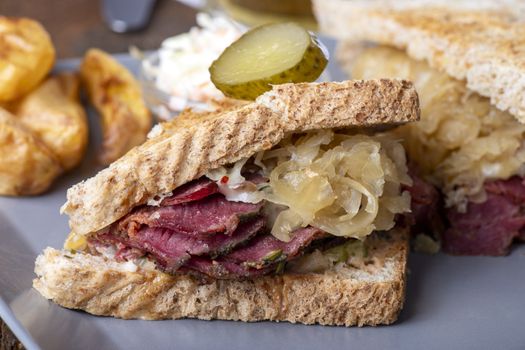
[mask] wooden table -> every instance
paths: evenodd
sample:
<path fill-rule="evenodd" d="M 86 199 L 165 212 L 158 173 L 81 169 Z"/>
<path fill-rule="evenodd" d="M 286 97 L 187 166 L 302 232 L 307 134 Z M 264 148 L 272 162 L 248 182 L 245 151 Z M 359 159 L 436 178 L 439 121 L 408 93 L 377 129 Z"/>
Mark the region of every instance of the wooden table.
<path fill-rule="evenodd" d="M 97 47 L 112 53 L 127 52 L 130 45 L 134 45 L 141 49 L 153 49 L 158 48 L 163 39 L 169 36 L 187 31 L 195 22 L 196 11 L 173 0 L 158 0 L 149 25 L 145 30 L 133 33 L 117 34 L 110 31 L 103 21 L 98 0 L 0 0 L 0 14 L 8 16 L 21 16 L 33 18 L 41 22 L 51 35 L 57 51 L 57 58 L 81 57 L 88 48 Z M 0 350 L 9 349 L 23 349 L 22 345 L 13 335 L 5 324 L 0 321 Z"/>

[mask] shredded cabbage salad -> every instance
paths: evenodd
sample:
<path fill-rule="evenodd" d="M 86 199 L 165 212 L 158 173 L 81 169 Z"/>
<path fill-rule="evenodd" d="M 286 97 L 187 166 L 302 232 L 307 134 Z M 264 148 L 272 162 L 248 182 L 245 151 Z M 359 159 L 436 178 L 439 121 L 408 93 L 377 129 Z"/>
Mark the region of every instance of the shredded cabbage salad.
<path fill-rule="evenodd" d="M 165 39 L 158 51 L 158 63 L 146 58 L 142 63 L 142 68 L 146 75 L 153 78 L 157 88 L 170 96 L 169 105 L 171 109 L 180 111 L 187 107 L 202 106 L 198 103 L 207 103 L 214 99 L 221 99 L 225 97 L 211 82 L 208 69 L 214 60 L 233 42 L 242 35 L 243 31 L 238 25 L 224 17 L 218 16 L 213 17 L 205 13 L 199 13 L 196 18 L 198 27 L 193 27 L 189 32 Z"/>

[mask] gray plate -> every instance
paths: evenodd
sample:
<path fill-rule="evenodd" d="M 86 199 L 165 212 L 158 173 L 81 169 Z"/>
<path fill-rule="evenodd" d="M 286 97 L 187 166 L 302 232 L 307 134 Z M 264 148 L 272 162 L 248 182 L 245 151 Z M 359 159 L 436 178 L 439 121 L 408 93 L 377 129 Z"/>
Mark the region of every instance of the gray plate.
<path fill-rule="evenodd" d="M 525 349 L 525 245 L 517 246 L 510 256 L 504 258 L 433 256 L 414 254 L 410 256 L 406 305 L 396 325 L 381 327 L 350 328 L 294 325 L 287 323 L 248 323 L 221 321 L 178 320 L 174 321 L 128 321 L 92 316 L 82 312 L 64 309 L 46 300 L 31 288 L 34 260 L 37 254 L 47 246 L 61 247 L 68 230 L 66 217 L 59 215 L 58 209 L 65 201 L 66 189 L 71 185 L 95 173 L 97 169 L 92 154 L 99 136 L 94 112 L 90 111 L 92 126 L 90 153 L 80 168 L 60 179 L 46 195 L 30 198 L 0 198 L 0 315 L 28 349 L 163 349 L 168 348 L 191 349 L 316 349 L 434 349 Z M 79 65 L 77 60 L 59 62 L 57 70 L 71 69 Z M 127 56 L 121 55 L 119 59 L 136 72 L 137 64 Z M 331 78 L 342 78 L 341 71 L 332 63 L 329 69 Z"/>

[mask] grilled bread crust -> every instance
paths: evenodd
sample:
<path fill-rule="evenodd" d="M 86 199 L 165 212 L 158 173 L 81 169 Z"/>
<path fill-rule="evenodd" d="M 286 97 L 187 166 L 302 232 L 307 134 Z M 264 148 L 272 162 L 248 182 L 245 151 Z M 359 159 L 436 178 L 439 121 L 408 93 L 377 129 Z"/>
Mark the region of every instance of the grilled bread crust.
<path fill-rule="evenodd" d="M 341 11 L 348 13 L 352 11 L 389 10 L 412 10 L 425 8 L 442 9 L 449 11 L 487 12 L 494 14 L 507 16 L 517 20 L 525 20 L 525 3 L 521 0 L 459 0 L 455 1 L 445 0 L 314 0 L 314 5 L 317 11 L 331 12 L 334 15 L 341 15 Z"/>
<path fill-rule="evenodd" d="M 382 79 L 366 81 L 347 81 L 339 83 L 312 83 L 279 85 L 258 98 L 256 102 L 229 107 L 221 111 L 194 115 L 186 113 L 183 117 L 156 127 L 150 134 L 151 138 L 143 144 L 135 148 L 95 176 L 70 188 L 67 193 L 67 201 L 62 208 L 62 212 L 68 214 L 70 227 L 76 234 L 84 235 L 102 229 L 128 213 L 133 207 L 143 204 L 157 195 L 168 193 L 179 186 L 201 176 L 211 169 L 251 156 L 260 151 L 266 150 L 277 144 L 287 133 L 302 132 L 315 129 L 394 124 L 419 120 L 419 107 L 418 96 L 411 83 L 403 80 Z"/>
<path fill-rule="evenodd" d="M 96 315 L 110 316 L 127 319 L 144 319 L 151 320 L 189 318 L 252 321 L 287 321 L 295 323 L 354 326 L 389 324 L 396 320 L 404 301 L 408 235 L 405 229 L 395 229 L 389 232 L 371 235 L 365 242 L 368 252 L 363 261 L 353 261 L 353 267 L 321 273 L 297 274 L 287 273 L 283 275 L 258 277 L 252 280 L 216 280 L 207 282 L 188 275 L 171 276 L 156 270 L 143 270 L 130 263 L 119 263 L 97 256 L 79 253 L 70 256 L 68 252 L 47 248 L 37 259 L 35 269 L 37 277 L 32 284 L 42 295 L 64 307 L 83 310 Z"/>
<path fill-rule="evenodd" d="M 468 88 L 491 99 L 491 103 L 502 110 L 507 110 L 521 122 L 525 122 L 525 45 L 525 23 L 516 19 L 521 12 L 499 11 L 468 11 L 446 6 L 438 7 L 416 8 L 399 10 L 398 6 L 390 6 L 386 1 L 380 8 L 377 1 L 371 1 L 369 6 L 364 6 L 361 2 L 334 0 L 316 0 L 313 5 L 322 31 L 344 40 L 373 42 L 405 49 L 409 55 L 415 59 L 428 61 L 431 66 L 445 72 L 458 80 L 466 80 Z"/>

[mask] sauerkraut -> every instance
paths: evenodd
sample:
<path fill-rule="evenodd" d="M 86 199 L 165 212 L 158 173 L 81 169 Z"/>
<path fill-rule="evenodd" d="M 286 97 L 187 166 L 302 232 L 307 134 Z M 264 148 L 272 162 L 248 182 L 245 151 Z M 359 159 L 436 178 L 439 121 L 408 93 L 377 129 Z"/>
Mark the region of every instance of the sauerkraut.
<path fill-rule="evenodd" d="M 216 169 L 206 175 L 219 183 L 223 175 L 235 180 L 222 185 L 221 191 L 228 199 L 252 202 L 267 200 L 266 211 L 272 212 L 271 233 L 280 240 L 287 241 L 291 239 L 290 233 L 297 228 L 310 225 L 321 229 L 333 235 L 362 239 L 375 230 L 387 230 L 393 227 L 396 214 L 410 211 L 410 197 L 407 191 L 401 191 L 401 185 L 411 185 L 411 179 L 408 175 L 404 150 L 399 142 L 385 136 L 345 135 L 328 130 L 322 130 L 298 136 L 289 136 L 273 149 L 257 154 L 252 162 L 261 168 L 269 183 L 256 189 L 238 191 L 243 182 L 240 170 L 247 160 L 242 160 L 230 167 Z"/>
<path fill-rule="evenodd" d="M 400 50 L 384 47 L 368 48 L 356 58 L 351 71 L 353 77 L 359 79 L 369 79 L 383 77 L 396 77 L 412 80 L 419 94 L 421 106 L 421 121 L 405 125 L 395 129 L 394 133 L 403 139 L 409 158 L 416 163 L 425 178 L 441 188 L 446 197 L 447 207 L 455 206 L 461 211 L 465 210 L 468 201 L 483 201 L 485 197 L 483 182 L 492 179 L 505 179 L 517 174 L 523 175 L 525 156 L 524 138 L 525 126 L 516 121 L 509 113 L 500 111 L 491 105 L 489 99 L 481 96 L 469 90 L 463 81 L 458 81 L 445 74 L 431 68 L 424 62 L 413 60 Z"/>

